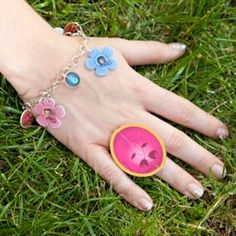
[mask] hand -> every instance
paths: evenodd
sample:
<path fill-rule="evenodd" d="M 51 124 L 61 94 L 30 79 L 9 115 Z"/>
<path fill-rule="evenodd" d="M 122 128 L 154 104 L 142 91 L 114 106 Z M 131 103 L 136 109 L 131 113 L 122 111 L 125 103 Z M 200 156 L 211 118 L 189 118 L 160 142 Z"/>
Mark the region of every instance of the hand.
<path fill-rule="evenodd" d="M 223 163 L 216 157 L 179 130 L 152 114 L 156 114 L 164 118 L 185 126 L 211 137 L 226 137 L 228 133 L 227 129 L 223 123 L 200 109 L 188 101 L 158 86 L 132 69 L 131 65 L 165 63 L 183 55 L 185 50 L 184 44 L 167 44 L 156 42 L 149 42 L 129 41 L 121 39 L 91 38 L 88 48 L 111 46 L 114 50 L 114 57 L 119 61 L 119 68 L 102 78 L 96 77 L 94 71 L 88 71 L 83 65 L 86 55 L 77 70 L 81 78 L 81 82 L 78 88 L 74 89 L 61 85 L 56 92 L 55 97 L 57 104 L 62 104 L 65 108 L 67 114 L 60 128 L 48 130 L 53 136 L 75 153 L 104 178 L 123 197 L 134 206 L 142 210 L 150 210 L 153 204 L 151 197 L 115 165 L 108 151 L 109 139 L 114 129 L 123 124 L 132 123 L 143 123 L 150 127 L 161 136 L 166 146 L 168 153 L 184 161 L 205 174 L 213 173 L 218 178 L 223 178 Z M 203 187 L 195 178 L 167 157 L 166 166 L 156 175 L 181 193 L 193 199 L 201 197 L 203 193 Z M 33 96 L 32 91 L 38 90 L 42 80 L 35 78 L 26 92 L 18 83 L 15 87 L 24 99 Z M 77 39 L 65 39 L 67 43 L 67 54 L 63 53 L 68 58 L 78 45 Z M 49 67 L 58 61 L 56 57 L 53 62 L 47 62 Z"/>

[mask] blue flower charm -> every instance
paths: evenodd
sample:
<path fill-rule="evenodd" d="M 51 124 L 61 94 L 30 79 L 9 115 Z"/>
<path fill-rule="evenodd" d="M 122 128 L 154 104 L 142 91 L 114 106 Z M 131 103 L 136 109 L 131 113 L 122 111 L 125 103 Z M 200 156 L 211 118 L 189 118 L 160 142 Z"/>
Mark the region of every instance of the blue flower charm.
<path fill-rule="evenodd" d="M 100 77 L 106 76 L 109 72 L 109 70 L 114 70 L 117 68 L 118 64 L 116 60 L 112 57 L 113 53 L 112 49 L 108 47 L 106 47 L 101 50 L 100 50 L 96 48 L 92 49 L 89 53 L 89 57 L 85 63 L 86 68 L 90 70 L 94 70 L 96 71 L 96 75 Z"/>

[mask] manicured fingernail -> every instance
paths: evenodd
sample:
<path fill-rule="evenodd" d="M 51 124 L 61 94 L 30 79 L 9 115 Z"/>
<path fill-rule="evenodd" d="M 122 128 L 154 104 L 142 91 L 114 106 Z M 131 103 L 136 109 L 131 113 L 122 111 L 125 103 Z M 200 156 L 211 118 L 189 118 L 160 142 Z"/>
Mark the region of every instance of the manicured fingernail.
<path fill-rule="evenodd" d="M 173 50 L 180 51 L 184 51 L 186 49 L 186 45 L 182 43 L 173 43 L 169 44 Z"/>
<path fill-rule="evenodd" d="M 138 202 L 139 205 L 141 209 L 143 209 L 145 211 L 151 210 L 152 206 L 153 208 L 153 203 L 148 200 L 145 198 L 140 198 Z"/>
<path fill-rule="evenodd" d="M 226 176 L 226 172 L 223 166 L 224 165 L 221 165 L 217 163 L 215 164 L 213 164 L 211 168 L 211 170 L 215 177 L 219 178 L 220 179 L 224 178 Z"/>
<path fill-rule="evenodd" d="M 187 187 L 188 192 L 193 196 L 197 198 L 203 197 L 202 196 L 204 192 L 204 191 L 202 187 L 195 183 L 190 183 Z"/>
<path fill-rule="evenodd" d="M 226 128 L 222 127 L 218 128 L 217 132 L 217 136 L 222 139 L 227 138 L 229 134 L 228 130 Z"/>

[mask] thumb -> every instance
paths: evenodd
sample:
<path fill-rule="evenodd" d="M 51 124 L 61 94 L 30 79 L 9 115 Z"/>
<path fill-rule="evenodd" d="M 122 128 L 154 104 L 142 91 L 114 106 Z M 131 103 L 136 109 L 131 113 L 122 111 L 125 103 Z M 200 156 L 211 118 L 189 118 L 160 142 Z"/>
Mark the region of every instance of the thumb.
<path fill-rule="evenodd" d="M 179 58 L 180 57 L 184 54 L 186 49 L 186 45 L 181 43 L 172 43 L 168 44 L 156 41 L 136 41 L 128 40 L 117 38 L 112 38 L 108 39 L 113 46 L 118 49 L 123 56 L 124 56 L 127 61 L 129 65 L 136 65 L 155 64 L 159 64 L 166 63 Z"/>

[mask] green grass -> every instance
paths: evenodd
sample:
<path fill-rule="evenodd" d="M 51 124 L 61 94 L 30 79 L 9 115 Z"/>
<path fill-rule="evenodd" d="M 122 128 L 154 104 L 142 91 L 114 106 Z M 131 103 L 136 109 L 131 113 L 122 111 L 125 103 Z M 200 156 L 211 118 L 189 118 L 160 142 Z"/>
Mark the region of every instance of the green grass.
<path fill-rule="evenodd" d="M 143 213 L 135 209 L 125 202 L 97 175 L 84 163 L 54 139 L 41 128 L 37 127 L 26 130 L 21 129 L 18 122 L 21 110 L 20 101 L 12 87 L 2 77 L 0 81 L 0 230 L 0 236 L 20 235 L 24 236 L 33 235 L 130 235 L 134 236 L 151 235 L 189 235 L 215 235 L 232 236 L 236 235 L 236 89 L 236 9 L 233 1 L 213 0 L 173 0 L 163 1 L 159 0 L 151 1 L 145 0 L 103 1 L 49 0 L 33 0 L 29 1 L 40 14 L 54 26 L 60 26 L 71 20 L 77 20 L 83 25 L 85 32 L 91 36 L 111 36 L 145 40 L 179 41 L 188 44 L 188 50 L 185 56 L 179 60 L 168 65 L 140 67 L 136 69 L 141 73 L 162 86 L 185 97 L 228 124 L 231 133 L 229 139 L 221 141 L 209 139 L 195 132 L 182 128 L 186 132 L 195 140 L 223 159 L 229 172 L 227 178 L 219 182 L 210 177 L 205 177 L 182 162 L 177 162 L 199 179 L 207 190 L 202 200 L 190 201 L 181 195 L 157 178 L 139 178 L 133 179 L 155 199 L 156 205 L 151 212 Z"/>

